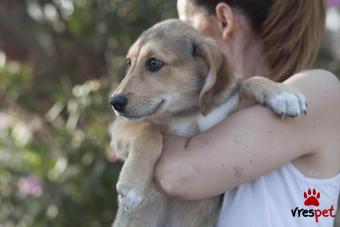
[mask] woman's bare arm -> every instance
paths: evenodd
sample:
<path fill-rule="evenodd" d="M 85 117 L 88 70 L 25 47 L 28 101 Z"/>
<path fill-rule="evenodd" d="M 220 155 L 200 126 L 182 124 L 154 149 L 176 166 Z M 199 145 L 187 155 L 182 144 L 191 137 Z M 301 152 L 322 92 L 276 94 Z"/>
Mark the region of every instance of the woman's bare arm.
<path fill-rule="evenodd" d="M 160 187 L 168 194 L 186 199 L 199 199 L 206 198 L 220 194 L 227 190 L 258 177 L 278 168 L 288 162 L 296 161 L 302 170 L 316 177 L 330 177 L 339 171 L 340 161 L 340 115 L 340 84 L 336 77 L 327 71 L 319 70 L 310 70 L 298 74 L 290 78 L 286 83 L 298 88 L 308 99 L 308 115 L 295 119 L 288 118 L 281 120 L 268 109 L 258 105 L 243 110 L 232 115 L 226 120 L 207 132 L 197 136 L 192 139 L 188 148 L 183 149 L 187 139 L 176 137 L 167 137 L 165 143 L 164 152 L 155 170 L 155 178 Z M 304 158 L 308 156 L 309 165 L 304 165 Z"/>

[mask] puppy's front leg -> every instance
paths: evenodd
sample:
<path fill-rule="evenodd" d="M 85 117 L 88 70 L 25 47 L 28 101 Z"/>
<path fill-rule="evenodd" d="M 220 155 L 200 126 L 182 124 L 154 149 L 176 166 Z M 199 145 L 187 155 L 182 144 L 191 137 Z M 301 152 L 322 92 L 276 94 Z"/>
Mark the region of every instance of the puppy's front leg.
<path fill-rule="evenodd" d="M 127 158 L 132 146 L 133 141 L 135 141 L 137 136 L 139 136 L 134 133 L 141 128 L 145 127 L 146 122 L 139 122 L 131 121 L 123 117 L 117 116 L 117 117 L 113 123 L 111 130 L 111 147 L 112 149 L 115 153 L 118 158 L 125 161 Z"/>
<path fill-rule="evenodd" d="M 277 83 L 266 78 L 262 77 L 253 77 L 243 82 L 241 89 L 240 96 L 241 100 L 240 104 L 240 108 L 242 108 L 258 103 L 269 107 L 277 114 L 282 118 L 286 116 L 297 117 L 303 113 L 306 114 L 307 108 L 307 104 L 305 96 L 294 88 L 282 83 Z"/>
<path fill-rule="evenodd" d="M 143 201 L 150 191 L 150 189 L 153 179 L 154 167 L 161 154 L 163 146 L 163 139 L 161 133 L 156 127 L 149 123 L 145 123 L 134 129 L 132 137 L 131 145 L 129 154 L 122 168 L 119 180 L 117 184 L 117 189 L 119 196 L 120 203 L 124 206 L 126 210 L 133 212 Z"/>

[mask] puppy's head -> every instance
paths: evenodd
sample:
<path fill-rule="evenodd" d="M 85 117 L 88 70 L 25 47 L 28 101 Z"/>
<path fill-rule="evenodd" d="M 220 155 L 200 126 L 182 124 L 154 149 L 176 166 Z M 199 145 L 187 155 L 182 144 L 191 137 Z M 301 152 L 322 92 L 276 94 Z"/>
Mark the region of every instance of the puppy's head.
<path fill-rule="evenodd" d="M 214 96 L 223 90 L 231 86 L 233 79 L 222 52 L 213 40 L 205 37 L 190 26 L 178 20 L 168 20 L 157 24 L 143 33 L 130 49 L 127 58 L 127 63 L 128 67 L 126 76 L 114 92 L 110 102 L 117 114 L 132 119 L 138 119 L 147 118 L 151 120 L 155 117 L 183 115 L 200 111 L 205 115 L 211 110 Z"/>

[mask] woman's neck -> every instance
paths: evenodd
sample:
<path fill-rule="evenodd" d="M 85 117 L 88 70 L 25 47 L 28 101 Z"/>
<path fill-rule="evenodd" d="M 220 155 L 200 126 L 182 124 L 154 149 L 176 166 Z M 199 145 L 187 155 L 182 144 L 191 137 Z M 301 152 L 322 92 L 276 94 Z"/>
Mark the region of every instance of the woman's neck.
<path fill-rule="evenodd" d="M 251 45 L 238 54 L 237 58 L 235 59 L 234 66 L 235 73 L 236 73 L 242 77 L 242 78 L 247 79 L 254 76 L 258 76 L 269 77 L 270 75 L 269 69 L 267 66 L 264 55 L 263 56 L 262 46 L 255 45 Z"/>
<path fill-rule="evenodd" d="M 245 79 L 255 76 L 259 76 L 270 77 L 270 71 L 265 58 L 263 51 L 263 47 L 261 42 L 257 39 L 247 37 L 243 36 L 244 37 L 239 37 L 228 47 L 226 47 L 226 51 L 225 53 L 235 73 Z"/>

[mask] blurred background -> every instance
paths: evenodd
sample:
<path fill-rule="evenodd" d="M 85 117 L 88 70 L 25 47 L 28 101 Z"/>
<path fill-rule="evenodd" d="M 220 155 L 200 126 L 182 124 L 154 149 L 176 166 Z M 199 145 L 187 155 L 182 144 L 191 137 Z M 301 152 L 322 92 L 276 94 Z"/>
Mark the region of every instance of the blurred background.
<path fill-rule="evenodd" d="M 110 139 L 109 127 L 114 118 L 108 99 L 111 91 L 124 75 L 125 55 L 128 48 L 143 30 L 162 19 L 176 17 L 176 1 L 153 0 L 0 0 L 0 227 L 7 227 L 55 227 L 95 227 L 110 226 L 114 217 L 117 202 L 114 188 L 121 165 L 110 151 L 109 143 Z M 340 76 L 340 16 L 339 1 L 331 0 L 324 43 L 315 67 L 325 68 Z"/>

